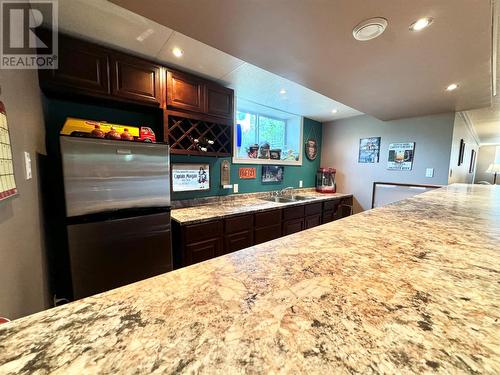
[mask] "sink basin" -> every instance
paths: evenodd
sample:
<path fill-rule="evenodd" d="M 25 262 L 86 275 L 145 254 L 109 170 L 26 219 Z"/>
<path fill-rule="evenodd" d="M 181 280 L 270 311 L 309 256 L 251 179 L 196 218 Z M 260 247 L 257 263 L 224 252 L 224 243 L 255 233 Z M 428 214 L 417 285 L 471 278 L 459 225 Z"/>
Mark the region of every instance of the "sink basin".
<path fill-rule="evenodd" d="M 286 203 L 293 202 L 293 200 L 287 198 L 276 196 L 278 197 L 274 197 L 262 198 L 262 200 L 264 200 L 277 203 Z"/>
<path fill-rule="evenodd" d="M 308 196 L 303 196 L 297 195 L 299 196 L 294 196 L 289 200 L 294 201 L 300 201 L 314 199 L 314 197 Z"/>

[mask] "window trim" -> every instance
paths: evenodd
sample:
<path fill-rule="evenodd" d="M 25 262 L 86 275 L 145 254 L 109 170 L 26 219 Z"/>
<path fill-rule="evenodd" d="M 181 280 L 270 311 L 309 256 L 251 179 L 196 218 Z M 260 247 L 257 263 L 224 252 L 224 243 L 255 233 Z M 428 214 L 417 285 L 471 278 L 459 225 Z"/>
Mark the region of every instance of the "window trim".
<path fill-rule="evenodd" d="M 303 153 L 304 149 L 303 132 L 304 119 L 303 116 L 300 116 L 299 143 L 299 160 L 283 160 L 265 159 L 261 159 L 239 158 L 238 156 L 236 144 L 236 136 L 237 114 L 237 109 L 235 108 L 234 114 L 233 137 L 233 152 L 232 163 L 237 164 L 244 164 L 267 165 L 286 165 L 303 166 Z M 288 126 L 288 120 L 285 121 L 286 126 Z M 265 117 L 272 118 L 271 116 L 263 115 Z M 255 115 L 259 116 L 259 113 L 255 113 Z M 285 127 L 285 132 L 288 131 Z M 258 119 L 257 122 L 258 125 Z"/>

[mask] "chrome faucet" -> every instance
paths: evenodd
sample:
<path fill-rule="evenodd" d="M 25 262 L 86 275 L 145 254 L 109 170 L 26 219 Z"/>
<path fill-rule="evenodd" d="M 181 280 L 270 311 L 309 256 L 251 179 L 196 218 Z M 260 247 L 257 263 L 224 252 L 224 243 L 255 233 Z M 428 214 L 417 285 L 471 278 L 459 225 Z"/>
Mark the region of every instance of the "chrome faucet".
<path fill-rule="evenodd" d="M 284 194 L 288 191 L 290 191 L 290 196 L 294 197 L 293 196 L 293 191 L 294 187 L 289 186 L 284 188 L 279 191 L 278 195 L 281 196 L 286 195 Z"/>

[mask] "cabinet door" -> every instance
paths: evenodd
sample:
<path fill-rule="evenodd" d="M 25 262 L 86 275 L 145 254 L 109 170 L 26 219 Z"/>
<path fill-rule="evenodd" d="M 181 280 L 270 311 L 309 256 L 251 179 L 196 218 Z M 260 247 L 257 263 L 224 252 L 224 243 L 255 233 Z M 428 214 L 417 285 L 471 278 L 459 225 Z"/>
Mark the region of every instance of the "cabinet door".
<path fill-rule="evenodd" d="M 110 95 L 109 68 L 109 57 L 107 51 L 99 47 L 70 37 L 60 36 L 59 41 L 58 64 L 58 69 L 50 70 L 39 70 L 40 83 L 43 88 L 50 88 L 65 89 L 77 94 Z M 42 32 L 40 36 L 43 41 L 45 34 Z"/>
<path fill-rule="evenodd" d="M 315 215 L 307 216 L 305 219 L 305 229 L 308 229 L 317 226 L 321 224 L 321 214 L 319 214 Z"/>
<path fill-rule="evenodd" d="M 225 236 L 225 243 L 224 252 L 225 254 L 249 247 L 253 245 L 253 230 L 246 230 L 248 231 L 237 232 L 239 233 L 230 234 Z"/>
<path fill-rule="evenodd" d="M 167 106 L 171 108 L 176 109 L 199 112 L 205 112 L 204 89 L 203 81 L 193 76 L 179 72 L 167 71 Z"/>
<path fill-rule="evenodd" d="M 233 100 L 234 94 L 233 90 L 213 84 L 207 84 L 206 89 L 206 100 L 207 104 L 206 108 L 206 112 L 210 115 L 231 119 L 233 116 Z"/>
<path fill-rule="evenodd" d="M 221 238 L 212 238 L 207 240 L 196 242 L 186 245 L 185 249 L 186 257 L 186 265 L 190 265 L 206 260 L 214 258 L 222 253 Z"/>
<path fill-rule="evenodd" d="M 296 219 L 285 221 L 283 223 L 283 232 L 282 230 L 283 235 L 287 235 L 301 231 L 304 229 L 304 218 L 299 218 L 301 219 Z"/>
<path fill-rule="evenodd" d="M 254 234 L 254 243 L 257 244 L 265 242 L 281 237 L 282 233 L 281 224 L 278 220 L 278 224 L 271 226 L 256 228 Z"/>
<path fill-rule="evenodd" d="M 113 54 L 112 59 L 111 73 L 112 77 L 112 95 L 117 97 L 159 106 L 161 102 L 160 79 L 161 68 L 160 66 L 135 57 L 118 54 Z"/>
<path fill-rule="evenodd" d="M 334 211 L 330 210 L 323 212 L 322 223 L 324 224 L 330 222 L 334 220 Z"/>

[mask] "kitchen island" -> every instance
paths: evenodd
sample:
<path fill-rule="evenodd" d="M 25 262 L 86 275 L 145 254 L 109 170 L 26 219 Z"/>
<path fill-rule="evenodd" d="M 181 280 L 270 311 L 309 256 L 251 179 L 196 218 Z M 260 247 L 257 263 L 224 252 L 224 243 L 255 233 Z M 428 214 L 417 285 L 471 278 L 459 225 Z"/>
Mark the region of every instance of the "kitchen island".
<path fill-rule="evenodd" d="M 0 326 L 0 374 L 91 373 L 121 374 L 156 373 L 220 373 L 229 374 L 288 373 L 326 374 L 341 373 L 500 373 L 500 187 L 479 185 L 452 185 L 390 205 L 372 210 L 91 297 Z"/>

